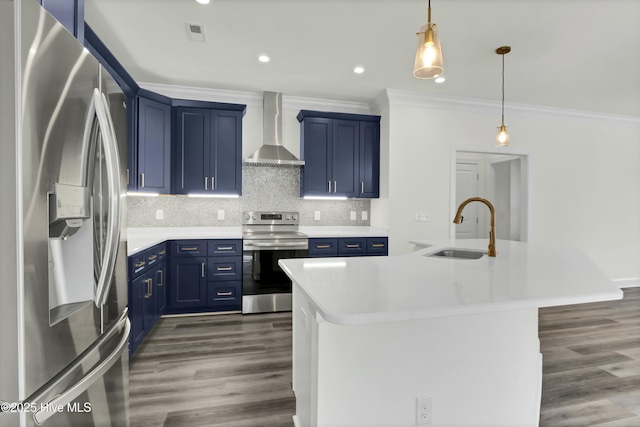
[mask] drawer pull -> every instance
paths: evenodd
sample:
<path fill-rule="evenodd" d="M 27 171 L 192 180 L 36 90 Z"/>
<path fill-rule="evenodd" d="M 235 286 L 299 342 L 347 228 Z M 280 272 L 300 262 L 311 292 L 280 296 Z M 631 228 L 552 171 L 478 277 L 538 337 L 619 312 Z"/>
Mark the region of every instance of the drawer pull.
<path fill-rule="evenodd" d="M 218 247 L 217 250 L 233 250 L 233 247 L 231 246 L 227 246 L 223 247 Z"/>
<path fill-rule="evenodd" d="M 220 271 L 230 271 L 234 268 L 232 267 L 217 267 L 217 270 Z"/>
<path fill-rule="evenodd" d="M 360 248 L 360 244 L 347 244 L 346 247 L 349 248 Z"/>
<path fill-rule="evenodd" d="M 161 269 L 157 271 L 160 273 L 160 281 L 158 282 L 158 286 L 161 287 L 163 286 L 164 278 L 163 274 L 163 270 L 162 271 Z"/>
<path fill-rule="evenodd" d="M 182 251 L 195 251 L 199 249 L 196 247 L 183 247 L 179 249 Z"/>
<path fill-rule="evenodd" d="M 166 254 L 166 250 L 163 250 L 159 252 L 159 256 L 160 254 L 161 256 Z"/>
<path fill-rule="evenodd" d="M 201 263 L 201 277 L 205 278 L 205 263 Z"/>
<path fill-rule="evenodd" d="M 372 244 L 372 247 L 377 248 L 381 247 L 385 247 L 385 244 L 383 243 L 379 243 L 375 244 L 376 243 Z"/>
<path fill-rule="evenodd" d="M 217 295 L 220 296 L 231 296 L 233 293 L 230 291 L 226 292 L 217 292 Z"/>
<path fill-rule="evenodd" d="M 145 261 L 141 261 L 135 264 L 136 269 L 137 268 L 142 267 L 146 265 L 146 262 Z"/>
<path fill-rule="evenodd" d="M 316 248 L 319 249 L 326 249 L 330 248 L 330 245 L 328 244 L 324 245 L 316 245 Z"/>
<path fill-rule="evenodd" d="M 149 258 L 147 259 L 151 260 L 155 260 L 157 257 L 158 256 L 154 254 L 154 255 L 149 256 Z"/>

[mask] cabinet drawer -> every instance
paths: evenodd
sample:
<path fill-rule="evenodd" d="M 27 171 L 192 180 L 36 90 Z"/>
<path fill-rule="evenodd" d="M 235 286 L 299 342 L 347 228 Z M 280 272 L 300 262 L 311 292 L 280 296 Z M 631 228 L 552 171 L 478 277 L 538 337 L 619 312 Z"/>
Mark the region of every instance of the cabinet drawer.
<path fill-rule="evenodd" d="M 146 253 L 146 258 L 147 266 L 150 268 L 158 264 L 159 262 L 159 251 L 157 247 L 154 247 Z"/>
<path fill-rule="evenodd" d="M 311 257 L 329 257 L 338 255 L 338 239 L 336 238 L 325 239 L 319 238 L 313 238 L 308 240 L 308 255 Z"/>
<path fill-rule="evenodd" d="M 242 270 L 241 257 L 209 257 L 207 263 L 208 270 L 207 277 L 208 281 L 228 281 L 241 280 Z"/>
<path fill-rule="evenodd" d="M 208 243 L 208 256 L 216 256 L 220 255 L 224 256 L 237 255 L 241 255 L 242 251 L 242 239 L 226 239 L 224 240 L 210 240 Z"/>
<path fill-rule="evenodd" d="M 132 280 L 146 271 L 147 267 L 147 259 L 146 250 L 128 257 L 129 269 L 129 280 Z"/>
<path fill-rule="evenodd" d="M 171 256 L 175 257 L 186 256 L 207 256 L 207 246 L 208 240 L 178 240 L 171 242 Z"/>
<path fill-rule="evenodd" d="M 241 281 L 229 281 L 227 282 L 209 282 L 207 291 L 208 293 L 207 300 L 208 306 L 220 310 L 240 310 L 242 304 L 241 285 Z"/>
<path fill-rule="evenodd" d="M 338 241 L 338 256 L 357 256 L 366 255 L 367 251 L 367 238 L 339 238 Z"/>
<path fill-rule="evenodd" d="M 377 237 L 371 238 L 367 238 L 367 250 L 366 248 L 367 255 L 388 255 L 388 238 L 384 237 Z"/>

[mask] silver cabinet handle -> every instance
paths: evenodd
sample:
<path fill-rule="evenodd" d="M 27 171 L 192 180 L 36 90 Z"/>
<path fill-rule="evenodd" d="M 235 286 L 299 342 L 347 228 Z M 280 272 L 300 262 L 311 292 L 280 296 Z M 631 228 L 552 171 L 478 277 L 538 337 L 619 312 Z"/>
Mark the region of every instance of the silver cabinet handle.
<path fill-rule="evenodd" d="M 195 251 L 199 249 L 196 247 L 183 247 L 179 249 L 181 250 L 179 251 Z"/>
<path fill-rule="evenodd" d="M 33 417 L 36 424 L 41 425 L 57 412 L 46 409 L 50 408 L 65 407 L 88 389 L 99 379 L 117 362 L 128 345 L 130 329 L 130 322 L 127 316 L 127 310 L 125 309 L 119 320 L 103 334 L 101 338 L 89 347 L 83 354 L 85 356 L 79 358 L 61 372 L 56 381 L 52 381 L 44 390 L 27 398 L 25 402 L 38 403 L 45 396 L 49 394 L 64 381 L 68 380 L 72 375 L 81 373 L 82 365 L 97 353 L 117 332 L 121 331 L 120 340 L 114 350 L 104 359 L 71 387 L 51 400 L 45 405 L 43 401 L 37 406 L 41 409 L 34 413 Z"/>
<path fill-rule="evenodd" d="M 143 171 L 141 174 L 141 185 L 143 189 L 145 186 L 145 175 Z"/>
<path fill-rule="evenodd" d="M 232 267 L 217 267 L 217 270 L 220 271 L 230 271 L 234 268 Z"/>
<path fill-rule="evenodd" d="M 365 189 L 364 191 L 365 186 L 364 188 L 365 184 L 363 180 L 361 183 L 361 193 L 364 193 Z"/>
<path fill-rule="evenodd" d="M 205 177 L 205 190 L 208 190 L 208 177 Z"/>
<path fill-rule="evenodd" d="M 217 250 L 231 250 L 234 248 L 231 246 L 228 246 L 224 247 L 218 247 Z"/>
<path fill-rule="evenodd" d="M 358 248 L 361 246 L 358 244 L 347 244 L 346 247 L 349 248 Z"/>
<path fill-rule="evenodd" d="M 381 243 L 377 244 L 372 244 L 372 247 L 377 248 L 381 247 L 385 247 L 385 244 L 384 243 Z"/>
<path fill-rule="evenodd" d="M 217 295 L 220 296 L 231 296 L 232 294 L 232 292 L 230 291 L 228 292 L 217 292 Z"/>
<path fill-rule="evenodd" d="M 205 263 L 202 263 L 201 266 L 201 277 L 205 278 Z"/>
<path fill-rule="evenodd" d="M 113 277 L 120 238 L 121 215 L 122 211 L 121 200 L 121 188 L 120 173 L 121 169 L 119 159 L 117 143 L 113 122 L 109 114 L 108 103 L 105 96 L 95 87 L 91 104 L 89 117 L 96 116 L 101 132 L 104 149 L 104 157 L 106 168 L 106 177 L 108 189 L 107 203 L 108 207 L 107 231 L 100 273 L 97 280 L 95 304 L 98 308 L 102 307 L 106 302 Z M 83 137 L 90 138 L 89 132 Z"/>
<path fill-rule="evenodd" d="M 334 180 L 334 193 L 337 192 L 337 181 Z"/>
<path fill-rule="evenodd" d="M 211 190 L 213 191 L 215 188 L 215 179 L 212 175 L 211 180 Z"/>
<path fill-rule="evenodd" d="M 328 181 L 328 191 L 330 194 L 331 190 L 331 181 Z"/>
<path fill-rule="evenodd" d="M 158 282 L 158 286 L 161 287 L 163 286 L 164 279 L 163 278 L 163 270 L 158 270 L 158 271 L 160 274 L 160 281 Z"/>
<path fill-rule="evenodd" d="M 326 249 L 330 248 L 330 245 L 328 244 L 324 245 L 316 245 L 316 248 L 319 249 Z"/>

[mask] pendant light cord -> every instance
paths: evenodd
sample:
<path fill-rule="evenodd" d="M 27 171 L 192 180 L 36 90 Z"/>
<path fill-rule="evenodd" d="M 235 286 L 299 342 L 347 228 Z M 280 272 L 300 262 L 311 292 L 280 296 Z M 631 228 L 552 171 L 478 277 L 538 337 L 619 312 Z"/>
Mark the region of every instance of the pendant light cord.
<path fill-rule="evenodd" d="M 504 92 L 504 83 L 505 79 L 504 75 L 504 54 L 502 54 L 502 124 L 504 127 L 504 101 L 505 97 Z"/>

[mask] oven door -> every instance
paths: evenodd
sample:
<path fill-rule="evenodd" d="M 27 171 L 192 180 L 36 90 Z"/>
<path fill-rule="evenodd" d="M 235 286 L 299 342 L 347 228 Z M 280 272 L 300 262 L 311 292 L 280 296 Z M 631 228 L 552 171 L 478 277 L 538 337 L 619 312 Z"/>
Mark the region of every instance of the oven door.
<path fill-rule="evenodd" d="M 304 258 L 308 257 L 308 249 L 276 249 L 266 246 L 247 244 L 245 241 L 243 253 L 243 274 L 242 278 L 243 294 L 243 313 L 261 313 L 291 310 L 291 291 L 292 285 L 291 281 L 278 264 L 279 259 Z"/>

